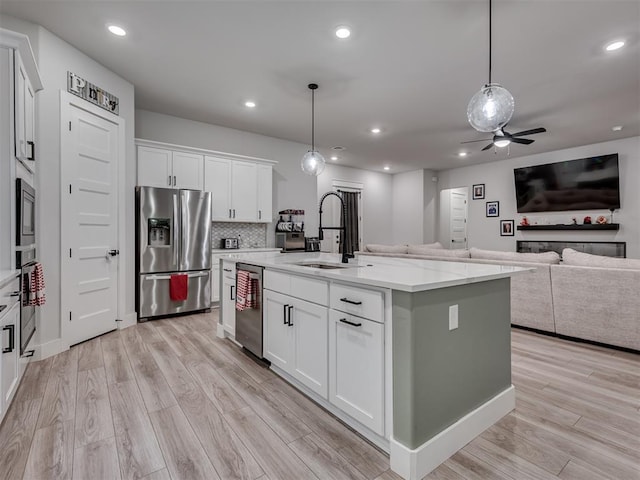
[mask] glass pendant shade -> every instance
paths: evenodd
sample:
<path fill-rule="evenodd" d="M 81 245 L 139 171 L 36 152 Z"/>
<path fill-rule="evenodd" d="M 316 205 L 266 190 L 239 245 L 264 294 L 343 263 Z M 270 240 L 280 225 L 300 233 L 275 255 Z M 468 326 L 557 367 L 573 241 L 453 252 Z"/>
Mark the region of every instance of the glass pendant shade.
<path fill-rule="evenodd" d="M 468 105 L 467 110 L 468 121 L 475 130 L 482 132 L 494 132 L 505 126 L 509 121 L 514 113 L 515 105 L 513 97 L 508 90 L 496 83 L 491 83 L 485 85 L 482 89 L 473 96 Z"/>
<path fill-rule="evenodd" d="M 313 150 L 309 150 L 303 157 L 301 163 L 302 170 L 309 175 L 316 176 L 321 174 L 325 168 L 326 162 L 323 156 L 318 152 Z"/>

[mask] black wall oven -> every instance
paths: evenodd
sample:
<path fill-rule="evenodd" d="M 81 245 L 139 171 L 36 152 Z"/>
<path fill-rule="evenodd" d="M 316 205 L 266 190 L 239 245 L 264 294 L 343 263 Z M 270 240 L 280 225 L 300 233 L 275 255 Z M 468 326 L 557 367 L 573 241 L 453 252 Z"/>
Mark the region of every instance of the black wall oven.
<path fill-rule="evenodd" d="M 17 247 L 31 245 L 35 244 L 35 211 L 36 205 L 35 190 L 24 179 L 18 178 L 16 181 L 16 242 Z"/>

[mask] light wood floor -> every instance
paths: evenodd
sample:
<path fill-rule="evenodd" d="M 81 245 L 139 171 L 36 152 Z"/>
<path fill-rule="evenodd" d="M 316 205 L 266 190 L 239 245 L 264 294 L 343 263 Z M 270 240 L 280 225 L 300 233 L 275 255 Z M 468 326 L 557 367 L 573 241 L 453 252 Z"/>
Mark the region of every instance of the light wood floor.
<path fill-rule="evenodd" d="M 395 479 L 386 456 L 270 372 L 251 361 L 230 342 L 215 338 L 214 327 L 218 315 L 214 313 L 145 323 L 95 339 L 48 359 L 31 364 L 0 431 L 0 478 L 95 480 L 141 478 L 149 480 L 206 479 L 294 480 L 305 479 Z M 640 355 L 569 342 L 516 330 L 512 331 L 513 379 L 517 393 L 516 409 L 425 478 L 432 479 L 566 479 L 640 479 Z"/>

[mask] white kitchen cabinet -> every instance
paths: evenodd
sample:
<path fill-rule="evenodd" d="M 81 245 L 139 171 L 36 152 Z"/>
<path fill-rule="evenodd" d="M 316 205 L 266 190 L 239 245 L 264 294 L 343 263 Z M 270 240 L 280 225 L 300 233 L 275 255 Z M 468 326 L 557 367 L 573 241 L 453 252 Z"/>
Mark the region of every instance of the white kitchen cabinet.
<path fill-rule="evenodd" d="M 211 288 L 211 303 L 220 301 L 220 266 L 218 257 L 214 256 L 212 257 Z"/>
<path fill-rule="evenodd" d="M 236 311 L 235 307 L 236 299 L 236 270 L 234 262 L 222 261 L 222 288 L 221 292 L 222 298 L 220 299 L 221 305 L 222 323 L 225 331 L 235 337 Z"/>
<path fill-rule="evenodd" d="M 236 222 L 261 222 L 268 223 L 272 221 L 272 166 L 259 164 L 254 162 L 221 158 L 213 156 L 205 156 L 205 177 L 204 190 L 212 192 L 213 199 L 212 218 L 215 221 Z"/>
<path fill-rule="evenodd" d="M 276 366 L 324 398 L 328 395 L 327 339 L 328 309 L 324 306 L 287 296 L 281 293 L 265 290 L 264 295 L 264 335 L 265 341 L 264 356 Z"/>
<path fill-rule="evenodd" d="M 273 185 L 272 184 L 272 171 L 273 169 L 271 165 L 259 165 L 257 167 L 257 196 L 258 222 L 270 223 L 273 219 L 272 196 Z"/>
<path fill-rule="evenodd" d="M 138 185 L 165 188 L 171 188 L 203 190 L 204 182 L 203 174 L 204 166 L 204 159 L 203 155 L 138 145 Z"/>
<path fill-rule="evenodd" d="M 8 408 L 13 397 L 17 389 L 19 380 L 19 316 L 19 302 L 15 302 L 8 312 L 4 315 L 0 321 L 0 326 L 2 353 L 0 380 L 0 387 L 2 396 L 3 412 Z"/>
<path fill-rule="evenodd" d="M 15 120 L 15 155 L 32 174 L 35 170 L 35 92 L 20 54 L 17 50 L 14 54 L 14 70 L 15 74 L 14 78 L 15 86 L 14 92 Z"/>
<path fill-rule="evenodd" d="M 384 435 L 384 324 L 334 310 L 330 310 L 329 326 L 329 401 L 346 413 L 379 435 Z"/>

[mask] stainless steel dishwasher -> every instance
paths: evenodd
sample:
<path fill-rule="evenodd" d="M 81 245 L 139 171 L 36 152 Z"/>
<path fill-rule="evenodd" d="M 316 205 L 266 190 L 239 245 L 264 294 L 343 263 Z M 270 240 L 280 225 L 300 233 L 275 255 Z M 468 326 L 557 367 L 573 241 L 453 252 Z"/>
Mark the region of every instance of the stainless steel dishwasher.
<path fill-rule="evenodd" d="M 263 267 L 240 263 L 236 263 L 236 272 L 243 270 L 255 275 L 258 279 L 258 285 L 256 303 L 255 307 L 236 311 L 236 331 L 235 339 L 239 343 L 246 349 L 261 359 L 263 358 Z"/>

